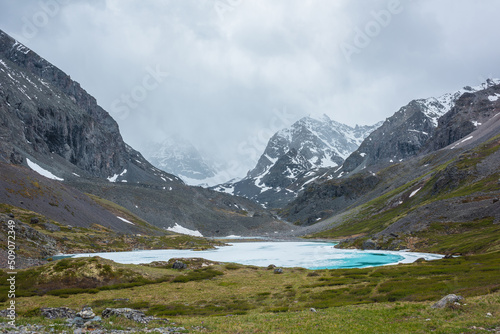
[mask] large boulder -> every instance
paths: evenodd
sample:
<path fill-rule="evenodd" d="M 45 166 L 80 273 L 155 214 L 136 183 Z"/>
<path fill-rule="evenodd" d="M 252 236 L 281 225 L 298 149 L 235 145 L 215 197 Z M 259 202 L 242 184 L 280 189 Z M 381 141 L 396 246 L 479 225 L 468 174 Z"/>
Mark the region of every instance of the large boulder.
<path fill-rule="evenodd" d="M 186 269 L 187 267 L 188 266 L 184 263 L 179 261 L 176 261 L 172 266 L 173 269 Z"/>
<path fill-rule="evenodd" d="M 441 309 L 445 307 L 450 304 L 457 303 L 464 299 L 463 298 L 463 297 L 458 295 L 452 294 L 450 294 L 444 297 L 436 303 L 430 307 L 432 308 L 436 308 Z"/>

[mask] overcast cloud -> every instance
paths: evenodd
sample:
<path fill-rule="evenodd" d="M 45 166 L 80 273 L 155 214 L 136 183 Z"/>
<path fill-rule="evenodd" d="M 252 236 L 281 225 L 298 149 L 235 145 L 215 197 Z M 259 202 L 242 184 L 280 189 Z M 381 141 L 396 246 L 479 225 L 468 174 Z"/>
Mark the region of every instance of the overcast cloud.
<path fill-rule="evenodd" d="M 272 133 L 304 116 L 326 114 L 333 119 L 350 125 L 375 123 L 388 117 L 412 99 L 436 96 L 470 85 L 476 85 L 490 77 L 500 77 L 500 48 L 497 25 L 500 2 L 495 0 L 424 0 L 420 1 L 374 0 L 141 0 L 96 0 L 92 1 L 44 0 L 0 0 L 0 27 L 77 80 L 118 122 L 125 140 L 138 149 L 148 140 L 160 140 L 169 134 L 177 133 L 186 137 L 203 152 L 216 159 L 230 162 L 230 176 L 242 175 L 253 166 Z"/>

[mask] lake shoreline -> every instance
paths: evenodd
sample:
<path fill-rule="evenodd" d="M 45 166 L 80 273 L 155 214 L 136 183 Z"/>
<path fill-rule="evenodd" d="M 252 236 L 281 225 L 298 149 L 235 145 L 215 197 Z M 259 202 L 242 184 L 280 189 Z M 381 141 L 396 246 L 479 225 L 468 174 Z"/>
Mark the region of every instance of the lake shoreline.
<path fill-rule="evenodd" d="M 174 249 L 142 250 L 122 252 L 65 254 L 61 256 L 83 257 L 99 256 L 119 263 L 130 264 L 140 264 L 158 261 L 167 261 L 172 258 L 202 258 L 212 261 L 266 267 L 271 264 L 281 267 L 300 267 L 308 269 L 334 269 L 359 268 L 388 265 L 402 263 L 411 263 L 420 258 L 431 260 L 442 258 L 442 255 L 426 253 L 417 253 L 401 251 L 344 249 L 335 248 L 336 243 L 330 242 L 297 240 L 293 241 L 287 240 L 260 240 L 244 241 L 240 240 L 236 242 L 227 243 L 228 247 L 220 246 L 214 249 L 206 250 L 180 250 Z"/>

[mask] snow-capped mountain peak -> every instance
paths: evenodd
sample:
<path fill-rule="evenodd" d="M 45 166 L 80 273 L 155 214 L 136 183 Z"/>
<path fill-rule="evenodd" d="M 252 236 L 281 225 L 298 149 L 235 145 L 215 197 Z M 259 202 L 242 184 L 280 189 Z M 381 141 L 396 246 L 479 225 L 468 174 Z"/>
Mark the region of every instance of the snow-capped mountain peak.
<path fill-rule="evenodd" d="M 356 149 L 366 136 L 381 124 L 370 126 L 358 126 L 353 127 L 331 120 L 326 114 L 317 118 L 309 116 L 302 118 L 289 127 L 281 130 L 271 137 L 265 150 L 254 169 L 248 172 L 247 177 L 236 183 L 229 183 L 215 187 L 216 190 L 229 192 L 255 200 L 267 206 L 278 206 L 294 198 L 302 188 L 305 182 L 310 183 L 322 169 L 340 166 L 346 157 Z"/>

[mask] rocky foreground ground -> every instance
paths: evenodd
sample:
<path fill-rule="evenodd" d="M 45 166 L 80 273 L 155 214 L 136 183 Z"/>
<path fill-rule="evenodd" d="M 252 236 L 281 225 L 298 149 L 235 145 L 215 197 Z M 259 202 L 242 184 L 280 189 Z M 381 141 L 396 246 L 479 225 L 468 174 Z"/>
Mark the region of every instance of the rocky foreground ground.
<path fill-rule="evenodd" d="M 40 311 L 43 317 L 53 320 L 60 319 L 66 319 L 66 324 L 62 325 L 68 328 L 65 330 L 58 329 L 62 326 L 53 324 L 49 325 L 31 324 L 21 325 L 14 325 L 11 323 L 0 323 L 0 329 L 1 333 L 90 333 L 100 333 L 183 333 L 188 331 L 183 327 L 176 327 L 175 324 L 166 319 L 147 316 L 141 311 L 128 308 L 108 308 L 103 311 L 101 316 L 97 316 L 93 311 L 91 307 L 84 307 L 79 313 L 67 307 L 61 307 L 57 308 L 42 308 Z M 123 330 L 105 329 L 103 326 L 103 320 L 111 317 L 124 318 L 131 320 L 137 323 L 147 325 L 153 322 L 156 324 L 155 328 L 134 329 L 130 328 Z M 5 317 L 9 320 L 9 310 L 4 310 L 0 312 L 0 317 Z M 112 325 L 112 321 L 107 322 Z"/>

